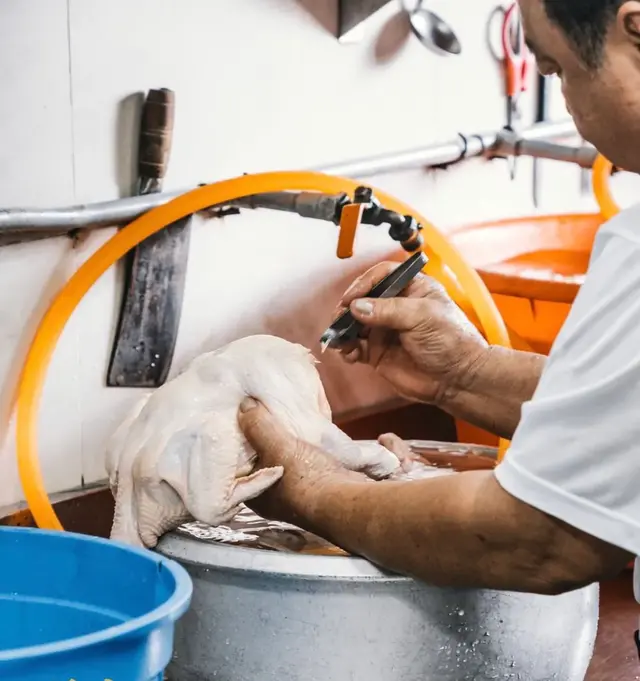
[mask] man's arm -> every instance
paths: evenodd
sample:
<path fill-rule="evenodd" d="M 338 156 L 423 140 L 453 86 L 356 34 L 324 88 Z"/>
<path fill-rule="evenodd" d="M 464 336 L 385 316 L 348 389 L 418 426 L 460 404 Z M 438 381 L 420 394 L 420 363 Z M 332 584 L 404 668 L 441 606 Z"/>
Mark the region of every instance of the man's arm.
<path fill-rule="evenodd" d="M 493 472 L 466 473 L 413 483 L 352 486 L 328 484 L 325 490 L 331 501 L 310 505 L 311 520 L 353 549 L 381 563 L 440 584 L 472 585 L 555 593 L 615 574 L 635 555 L 640 555 L 640 469 L 638 465 L 640 382 L 640 240 L 627 230 L 627 224 L 636 227 L 640 206 L 614 220 L 597 238 L 587 278 L 555 343 L 539 382 L 533 378 L 543 360 L 506 350 L 495 350 L 494 371 L 490 370 L 492 359 L 479 366 L 468 388 L 454 396 L 469 416 L 484 408 L 492 414 L 503 390 L 507 404 L 535 389 L 535 396 L 523 405 L 522 418 L 505 459 Z M 510 362 L 531 362 L 529 372 L 509 369 Z M 342 518 L 329 511 L 334 503 Z"/>
<path fill-rule="evenodd" d="M 283 465 L 284 477 L 271 489 L 249 504 L 262 516 L 289 522 L 324 537 L 354 554 L 360 555 L 385 568 L 435 584 L 446 586 L 489 588 L 550 594 L 560 593 L 618 573 L 629 561 L 631 554 L 561 522 L 512 496 L 499 485 L 493 471 L 467 472 L 421 480 L 374 482 L 346 470 L 331 457 L 315 447 L 295 437 L 262 406 L 245 402 L 241 407 L 239 424 L 253 448 L 258 452 L 262 466 Z"/>
<path fill-rule="evenodd" d="M 458 415 L 475 420 L 485 409 L 498 429 L 507 435 L 521 414 L 513 407 L 520 400 L 523 416 L 506 457 L 494 472 L 467 473 L 418 482 L 366 485 L 326 484 L 328 499 L 309 506 L 310 520 L 337 541 L 383 565 L 439 584 L 492 587 L 556 593 L 616 574 L 635 555 L 640 555 L 640 469 L 638 465 L 640 382 L 640 240 L 626 228 L 637 225 L 640 207 L 615 219 L 597 238 L 588 274 L 548 360 L 507 350 L 491 349 L 492 358 L 478 364 L 467 386 L 451 396 L 447 408 Z M 512 423 L 493 421 L 500 400 L 506 405 Z"/>
<path fill-rule="evenodd" d="M 309 529 L 353 553 L 362 556 L 387 569 L 409 575 L 435 585 L 486 588 L 552 594 L 562 593 L 619 573 L 631 559 L 631 554 L 577 530 L 516 499 L 502 489 L 491 471 L 478 471 L 417 481 L 372 483 L 330 479 L 305 498 L 305 508 L 300 510 L 298 521 Z"/>
<path fill-rule="evenodd" d="M 285 476 L 260 501 L 268 516 L 292 521 L 382 565 L 437 584 L 557 593 L 618 573 L 633 555 L 640 555 L 640 467 L 637 460 L 640 437 L 640 240 L 633 232 L 640 220 L 640 205 L 615 217 L 596 239 L 589 272 L 550 355 L 532 400 L 522 406 L 522 418 L 504 461 L 492 472 L 471 472 L 411 482 L 366 482 L 349 475 L 332 459 L 279 426 L 261 406 L 240 416 L 240 424 L 264 466 L 284 465 Z M 477 386 L 468 390 L 476 400 L 482 392 Z M 502 371 L 495 374 L 495 381 L 505 380 Z M 497 399 L 489 384 L 485 391 Z M 519 355 L 508 353 L 507 362 Z"/>
<path fill-rule="evenodd" d="M 472 368 L 460 377 L 459 382 L 448 389 L 438 403 L 439 407 L 453 416 L 505 438 L 512 438 L 520 420 L 522 405 L 531 399 L 538 383 L 546 362 L 546 357 L 534 353 L 517 351 L 491 345 Z"/>

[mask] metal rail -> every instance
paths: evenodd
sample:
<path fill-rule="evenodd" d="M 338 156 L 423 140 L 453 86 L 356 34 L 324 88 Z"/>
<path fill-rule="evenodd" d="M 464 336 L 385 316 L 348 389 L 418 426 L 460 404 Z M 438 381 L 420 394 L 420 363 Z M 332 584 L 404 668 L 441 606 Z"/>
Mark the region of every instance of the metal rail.
<path fill-rule="evenodd" d="M 537 145 L 554 140 L 575 137 L 577 133 L 573 120 L 559 122 L 537 124 L 517 135 L 505 130 L 467 135 L 461 134 L 455 139 L 447 142 L 399 152 L 370 157 L 334 165 L 315 168 L 320 171 L 341 176 L 361 178 L 382 174 L 418 168 L 434 167 L 451 164 L 461 160 L 481 156 L 522 155 L 537 156 L 540 150 L 543 158 L 566 161 L 566 154 L 560 151 L 567 148 L 560 144 L 555 151 Z"/>
<path fill-rule="evenodd" d="M 535 125 L 518 136 L 506 131 L 465 135 L 461 134 L 451 141 L 410 150 L 370 157 L 334 165 L 313 168 L 329 174 L 360 178 L 409 169 L 435 167 L 453 164 L 465 159 L 484 156 L 489 158 L 507 155 L 528 156 L 573 163 L 585 168 L 591 167 L 597 152 L 590 147 L 575 147 L 552 143 L 552 140 L 565 139 L 577 135 L 572 120 L 556 123 L 543 123 Z M 16 208 L 0 209 L 0 236 L 12 235 L 23 240 L 68 233 L 79 230 L 122 225 L 194 188 L 190 187 L 181 190 L 55 209 L 36 209 Z M 259 201 L 241 201 L 234 205 L 245 207 L 258 207 Z"/>

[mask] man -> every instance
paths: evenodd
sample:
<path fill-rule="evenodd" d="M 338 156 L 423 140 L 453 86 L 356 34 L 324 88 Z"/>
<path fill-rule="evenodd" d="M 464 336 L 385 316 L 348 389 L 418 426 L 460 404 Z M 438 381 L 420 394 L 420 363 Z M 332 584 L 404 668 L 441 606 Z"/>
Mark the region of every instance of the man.
<path fill-rule="evenodd" d="M 256 508 L 266 516 L 291 521 L 387 568 L 439 585 L 488 588 L 552 594 L 568 591 L 617 574 L 640 549 L 640 206 L 627 210 L 602 227 L 596 239 L 587 278 L 548 358 L 487 345 L 436 284 L 424 276 L 414 282 L 400 299 L 366 300 L 359 299 L 392 265 L 377 265 L 354 284 L 342 300 L 370 330 L 368 338 L 345 352 L 346 361 L 370 363 L 405 397 L 438 405 L 449 413 L 513 439 L 510 451 L 495 471 L 476 471 L 418 481 L 370 483 L 345 470 L 319 450 L 290 436 L 263 407 L 248 399 L 241 408 L 240 424 L 265 466 L 284 465 L 284 479 L 257 501 Z M 640 173 L 640 2 L 617 0 L 520 0 L 526 37 L 544 75 L 557 73 L 579 132 L 616 165 Z"/>

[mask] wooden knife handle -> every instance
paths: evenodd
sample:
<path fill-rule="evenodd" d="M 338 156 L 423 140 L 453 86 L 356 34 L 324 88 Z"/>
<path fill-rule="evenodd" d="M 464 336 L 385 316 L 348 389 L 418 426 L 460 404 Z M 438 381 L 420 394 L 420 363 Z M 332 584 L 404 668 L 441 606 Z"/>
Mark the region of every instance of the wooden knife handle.
<path fill-rule="evenodd" d="M 165 175 L 167 170 L 172 141 L 174 120 L 175 94 L 171 89 L 161 88 L 163 89 L 149 90 L 142 111 L 138 155 L 138 172 L 140 177 L 145 178 L 162 179 Z"/>

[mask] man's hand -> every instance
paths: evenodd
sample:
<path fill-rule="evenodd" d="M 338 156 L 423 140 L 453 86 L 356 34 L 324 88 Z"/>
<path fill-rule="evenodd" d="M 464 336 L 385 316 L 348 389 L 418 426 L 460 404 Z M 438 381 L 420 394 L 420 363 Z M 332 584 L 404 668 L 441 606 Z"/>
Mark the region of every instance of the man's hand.
<path fill-rule="evenodd" d="M 413 400 L 439 404 L 448 392 L 457 390 L 487 354 L 487 343 L 458 307 L 448 296 L 441 285 L 431 278 L 421 274 L 417 276 L 399 297 L 387 299 L 361 299 L 375 284 L 397 267 L 397 263 L 385 262 L 371 268 L 355 281 L 341 298 L 341 311 L 348 307 L 356 318 L 368 327 L 367 338 L 341 350 L 347 362 L 359 362 L 371 364 L 402 396 Z"/>
<path fill-rule="evenodd" d="M 282 466 L 285 472 L 281 480 L 258 498 L 248 503 L 253 510 L 264 518 L 291 523 L 308 530 L 313 531 L 305 521 L 306 517 L 313 516 L 311 505 L 315 505 L 323 496 L 322 491 L 323 485 L 343 481 L 369 481 L 365 475 L 347 470 L 335 459 L 318 448 L 294 436 L 273 417 L 265 407 L 251 398 L 245 398 L 240 407 L 238 423 L 249 443 L 258 455 L 259 468 Z"/>
<path fill-rule="evenodd" d="M 340 310 L 349 307 L 353 314 L 366 327 L 366 338 L 341 350 L 346 361 L 367 363 L 392 384 L 399 394 L 411 400 L 435 404 L 455 417 L 505 437 L 511 437 L 519 423 L 522 404 L 531 399 L 545 364 L 545 356 L 488 345 L 457 305 L 450 299 L 441 285 L 431 278 L 419 274 L 398 298 L 370 300 L 361 298 L 380 280 L 396 267 L 398 263 L 382 263 L 372 268 L 355 281 L 343 296 Z"/>

